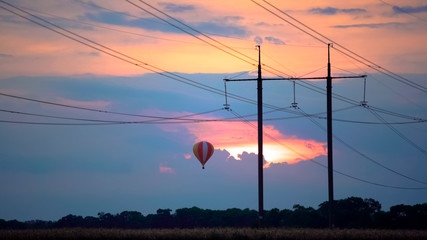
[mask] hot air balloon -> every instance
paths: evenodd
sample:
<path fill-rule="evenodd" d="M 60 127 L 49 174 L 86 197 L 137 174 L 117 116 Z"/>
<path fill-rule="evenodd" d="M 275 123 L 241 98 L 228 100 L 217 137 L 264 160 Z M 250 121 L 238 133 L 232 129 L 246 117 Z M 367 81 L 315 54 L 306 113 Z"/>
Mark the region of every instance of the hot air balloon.
<path fill-rule="evenodd" d="M 211 156 L 213 155 L 214 149 L 213 145 L 211 143 L 204 141 L 203 141 L 196 143 L 193 147 L 193 152 L 196 157 L 200 162 L 202 165 L 202 169 L 204 169 L 204 166 Z"/>

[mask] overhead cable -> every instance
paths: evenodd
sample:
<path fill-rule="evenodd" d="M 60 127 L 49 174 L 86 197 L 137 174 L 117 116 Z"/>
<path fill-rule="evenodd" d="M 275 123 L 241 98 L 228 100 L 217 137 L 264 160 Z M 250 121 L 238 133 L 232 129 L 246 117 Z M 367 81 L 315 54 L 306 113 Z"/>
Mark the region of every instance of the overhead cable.
<path fill-rule="evenodd" d="M 1 6 L 0 7 L 1 8 L 36 24 L 77 42 L 116 58 L 136 66 L 147 70 L 166 77 L 183 83 L 198 88 L 220 95 L 224 95 L 224 93 L 220 90 L 179 75 L 175 73 L 169 72 L 162 69 L 141 61 L 137 59 L 117 51 L 106 46 L 98 43 L 80 35 L 70 31 L 48 21 L 4 1 L 0 0 L 0 2 L 4 3 L 30 16 L 46 23 L 63 31 L 61 32 L 51 27 L 41 23 L 5 7 Z M 255 100 L 250 99 L 229 93 L 228 97 L 241 101 L 253 104 L 257 104 Z M 315 91 L 324 94 L 324 90 L 306 81 L 299 81 L 298 84 L 303 84 L 309 86 L 303 86 Z M 355 105 L 358 102 L 336 94 L 334 96 L 339 99 Z M 266 107 L 273 109 L 280 110 L 282 108 L 267 104 L 262 104 Z M 91 45 L 84 40 L 92 43 Z M 67 33 L 74 35 L 72 36 L 68 35 Z M 79 40 L 75 37 L 81 38 Z"/>
<path fill-rule="evenodd" d="M 410 180 L 419 183 L 427 185 L 427 182 L 421 181 L 408 176 L 390 168 L 382 164 L 370 157 L 353 147 L 351 144 L 349 144 L 339 137 L 334 134 L 333 133 L 333 138 L 338 141 L 349 149 L 356 153 L 362 157 L 375 164 L 393 173 Z M 327 129 L 315 120 L 310 116 L 306 115 L 309 120 L 321 129 L 327 133 Z M 297 108 L 303 113 L 306 114 L 301 108 Z"/>
<path fill-rule="evenodd" d="M 294 21 L 320 36 L 318 37 L 311 33 L 305 30 L 288 20 L 287 20 L 266 7 L 262 5 L 254 0 L 250 0 L 255 4 L 267 11 L 296 28 L 324 44 L 333 43 L 333 49 L 372 69 L 384 74 L 402 83 L 424 92 L 427 92 L 427 88 L 406 78 L 378 65 L 345 47 L 322 34 L 305 24 L 293 17 L 289 14 L 278 8 L 272 4 L 265 0 L 262 0 L 277 11 L 292 19 Z M 338 47 L 344 49 L 342 50 L 334 47 L 334 45 L 338 46 Z M 325 39 L 328 41 L 323 41 L 320 37 Z"/>
<path fill-rule="evenodd" d="M 334 169 L 333 171 L 339 174 L 358 181 L 373 185 L 378 186 L 389 188 L 399 189 L 410 190 L 423 190 L 427 189 L 427 187 L 403 187 L 377 183 L 359 178 L 342 172 Z M 292 148 L 285 144 L 284 144 L 279 140 L 273 136 L 267 133 L 264 133 L 264 135 L 280 145 L 300 156 L 302 159 L 309 160 L 314 163 L 323 167 L 327 168 L 328 167 L 308 157 Z M 241 118 L 242 122 L 244 122 L 250 126 L 255 129 L 257 129 L 257 126 L 256 126 L 247 120 L 242 116 L 238 114 L 234 109 L 231 113 Z M 416 182 L 424 184 L 427 184 L 423 182 L 401 174 L 392 170 L 393 173 L 397 174 Z M 387 168 L 390 170 L 392 169 Z"/>

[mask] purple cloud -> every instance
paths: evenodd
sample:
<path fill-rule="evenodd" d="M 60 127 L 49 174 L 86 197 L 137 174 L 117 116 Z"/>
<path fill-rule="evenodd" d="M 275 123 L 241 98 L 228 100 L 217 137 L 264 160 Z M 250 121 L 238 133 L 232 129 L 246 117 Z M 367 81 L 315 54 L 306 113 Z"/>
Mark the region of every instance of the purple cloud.
<path fill-rule="evenodd" d="M 397 26 L 402 25 L 402 23 L 394 22 L 390 22 L 388 23 L 379 23 L 365 24 L 361 24 L 343 25 L 338 25 L 332 26 L 335 28 L 374 28 L 379 28 L 393 26 Z"/>
<path fill-rule="evenodd" d="M 427 12 L 427 5 L 423 5 L 425 6 L 413 7 L 407 6 L 403 7 L 393 6 L 393 8 L 392 8 L 395 14 L 408 13 L 406 14 L 418 13 Z"/>
<path fill-rule="evenodd" d="M 268 42 L 273 44 L 276 45 L 286 45 L 284 44 L 286 43 L 281 40 L 277 38 L 273 37 L 265 37 L 264 39 Z"/>
<path fill-rule="evenodd" d="M 366 13 L 366 10 L 364 9 L 356 8 L 344 9 L 329 7 L 325 7 L 327 8 L 313 8 L 309 10 L 310 13 L 320 15 L 327 15 L 346 14 L 355 14 Z"/>
<path fill-rule="evenodd" d="M 9 58 L 14 56 L 10 54 L 6 54 L 0 53 L 0 58 Z"/>
<path fill-rule="evenodd" d="M 169 12 L 175 12 L 173 13 L 182 12 L 193 10 L 195 9 L 195 5 L 179 4 L 164 2 L 160 2 L 159 5 L 164 7 L 165 10 Z"/>

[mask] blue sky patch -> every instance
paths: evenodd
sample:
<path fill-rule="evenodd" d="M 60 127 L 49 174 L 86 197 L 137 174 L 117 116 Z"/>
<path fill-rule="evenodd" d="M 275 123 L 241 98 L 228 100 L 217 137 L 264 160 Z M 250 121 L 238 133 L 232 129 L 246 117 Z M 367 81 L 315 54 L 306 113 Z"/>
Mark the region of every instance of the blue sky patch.
<path fill-rule="evenodd" d="M 250 35 L 249 31 L 244 27 L 239 26 L 235 26 L 219 24 L 214 23 L 210 22 L 203 22 L 195 24 L 195 28 L 202 32 L 210 34 L 219 34 L 223 36 L 232 37 L 246 37 Z"/>
<path fill-rule="evenodd" d="M 167 32 L 182 32 L 177 29 L 164 23 L 160 22 L 156 19 L 152 18 L 128 19 L 124 15 L 112 12 L 101 12 L 97 14 L 90 13 L 85 15 L 89 20 L 100 23 L 123 26 L 140 28 L 149 30 Z"/>
<path fill-rule="evenodd" d="M 96 14 L 87 14 L 86 17 L 90 20 L 96 22 L 114 25 L 125 26 L 145 29 L 148 30 L 159 31 L 169 33 L 184 33 L 184 32 L 166 23 L 161 22 L 154 18 L 150 18 L 130 19 L 122 14 L 111 12 L 103 12 Z M 250 35 L 250 34 L 245 27 L 230 25 L 224 23 L 204 22 L 197 23 L 191 24 L 195 28 L 200 31 L 209 34 L 219 34 L 223 36 L 232 37 L 246 37 Z M 184 28 L 187 31 L 191 31 L 183 26 L 179 26 Z M 198 35 L 197 32 L 193 34 Z"/>

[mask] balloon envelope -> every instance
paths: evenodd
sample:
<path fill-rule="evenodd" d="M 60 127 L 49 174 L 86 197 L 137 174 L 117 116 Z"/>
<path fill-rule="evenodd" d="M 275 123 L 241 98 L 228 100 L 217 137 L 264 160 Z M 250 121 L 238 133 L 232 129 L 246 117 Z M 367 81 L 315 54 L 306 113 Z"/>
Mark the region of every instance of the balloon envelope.
<path fill-rule="evenodd" d="M 200 162 L 202 165 L 203 170 L 204 168 L 204 166 L 211 156 L 213 155 L 214 149 L 213 145 L 211 143 L 204 141 L 203 141 L 196 143 L 193 147 L 193 152 L 196 157 Z"/>

